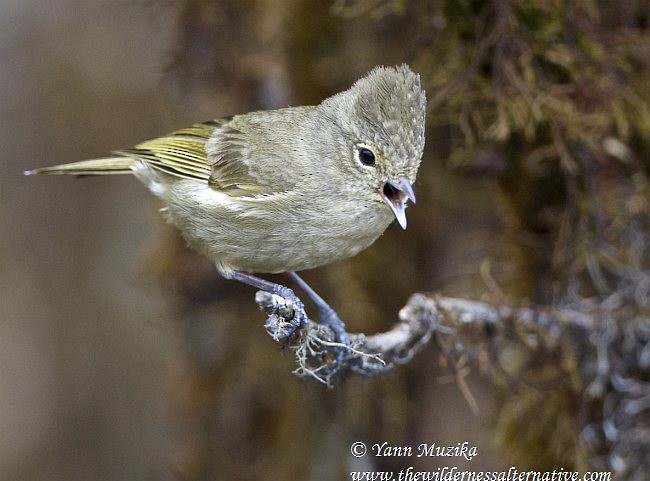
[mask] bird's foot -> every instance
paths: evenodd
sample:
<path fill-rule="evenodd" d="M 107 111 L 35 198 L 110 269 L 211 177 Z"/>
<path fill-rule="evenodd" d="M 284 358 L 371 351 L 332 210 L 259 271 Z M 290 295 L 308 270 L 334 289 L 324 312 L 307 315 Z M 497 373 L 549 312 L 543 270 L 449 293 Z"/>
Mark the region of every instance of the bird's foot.
<path fill-rule="evenodd" d="M 330 372 L 335 373 L 342 366 L 346 356 L 351 352 L 351 343 L 349 334 L 346 330 L 345 325 L 336 312 L 299 276 L 294 272 L 288 272 L 289 275 L 310 298 L 316 307 L 319 313 L 319 324 L 328 327 L 334 334 L 335 338 L 335 342 L 329 345 L 329 352 L 333 356 L 333 360 L 329 363 L 328 368 Z"/>
<path fill-rule="evenodd" d="M 268 313 L 268 317 L 265 323 L 266 330 L 275 340 L 280 341 L 288 339 L 299 329 L 306 325 L 308 319 L 302 302 L 291 289 L 282 285 L 265 280 L 248 273 L 240 271 L 235 271 L 229 275 L 229 278 L 247 284 L 260 290 L 256 295 L 256 301 L 260 307 Z"/>
<path fill-rule="evenodd" d="M 257 304 L 269 314 L 264 326 L 268 333 L 274 340 L 279 341 L 287 340 L 299 329 L 306 325 L 308 319 L 302 302 L 291 289 L 281 285 L 277 284 L 272 292 L 264 291 L 258 291 L 255 299 Z"/>

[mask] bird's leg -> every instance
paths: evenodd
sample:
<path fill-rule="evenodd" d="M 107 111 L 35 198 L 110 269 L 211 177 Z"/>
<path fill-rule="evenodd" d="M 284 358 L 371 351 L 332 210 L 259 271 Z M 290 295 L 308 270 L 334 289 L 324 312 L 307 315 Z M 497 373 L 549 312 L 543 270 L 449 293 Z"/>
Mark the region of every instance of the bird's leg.
<path fill-rule="evenodd" d="M 287 339 L 298 329 L 304 326 L 307 322 L 307 318 L 302 301 L 296 296 L 292 289 L 282 285 L 265 280 L 248 273 L 240 271 L 235 271 L 227 277 L 269 293 L 285 298 L 290 302 L 290 308 L 293 312 L 287 316 L 275 314 L 270 315 L 265 326 L 270 335 L 277 340 Z M 319 371 L 321 375 L 330 375 L 336 373 L 343 364 L 350 345 L 350 339 L 344 324 L 333 309 L 300 277 L 294 272 L 288 272 L 289 275 L 310 298 L 314 303 L 319 312 L 319 322 L 332 330 L 339 345 L 326 348 L 334 356 L 334 361 L 328 364 L 327 369 Z M 289 323 L 282 320 L 289 318 Z"/>
<path fill-rule="evenodd" d="M 319 312 L 319 322 L 331 328 L 335 335 L 337 341 L 348 346 L 350 345 L 350 339 L 345 327 L 345 325 L 334 310 L 299 276 L 294 272 L 291 271 L 287 273 L 311 299 Z"/>
<path fill-rule="evenodd" d="M 346 347 L 332 348 L 335 359 L 329 366 L 326 372 L 335 373 L 343 364 L 351 342 L 348 334 L 343 323 L 335 311 L 299 276 L 294 271 L 289 271 L 288 274 L 310 298 L 319 312 L 319 322 L 323 325 L 328 326 L 334 332 L 337 342 L 342 344 Z"/>
<path fill-rule="evenodd" d="M 298 329 L 304 326 L 307 322 L 306 315 L 302 301 L 296 296 L 293 290 L 283 285 L 271 282 L 242 271 L 235 271 L 226 278 L 238 281 L 253 287 L 281 297 L 289 300 L 291 304 L 289 308 L 293 311 L 289 323 L 282 322 L 283 326 L 278 325 L 279 316 L 269 316 L 265 325 L 267 330 L 275 339 L 279 340 L 288 338 Z"/>

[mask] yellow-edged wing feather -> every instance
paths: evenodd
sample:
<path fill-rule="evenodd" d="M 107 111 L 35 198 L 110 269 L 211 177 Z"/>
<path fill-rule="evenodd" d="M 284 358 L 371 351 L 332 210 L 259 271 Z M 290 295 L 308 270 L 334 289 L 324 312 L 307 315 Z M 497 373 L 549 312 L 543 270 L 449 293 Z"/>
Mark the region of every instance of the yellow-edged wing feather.
<path fill-rule="evenodd" d="M 131 167 L 136 159 L 144 161 L 153 168 L 174 176 L 208 181 L 211 174 L 211 168 L 208 164 L 205 145 L 215 129 L 226 123 L 227 118 L 208 122 L 196 124 L 190 127 L 178 130 L 168 135 L 142 142 L 131 149 L 116 151 L 114 156 L 102 158 L 87 160 L 26 171 L 25 174 L 30 175 L 40 174 L 45 175 L 56 175 L 63 174 L 84 176 L 85 175 L 104 175 L 132 173 Z"/>
<path fill-rule="evenodd" d="M 208 164 L 205 146 L 206 142 L 220 124 L 219 121 L 205 123 L 196 124 L 191 127 L 178 130 L 166 136 L 145 141 L 138 144 L 132 149 L 117 152 L 117 153 L 137 158 L 142 160 L 155 169 L 175 176 L 208 181 L 212 171 Z"/>
<path fill-rule="evenodd" d="M 232 196 L 255 196 L 261 194 L 269 194 L 274 192 L 267 179 L 259 178 L 252 174 L 245 158 L 245 147 L 244 134 L 228 125 L 230 118 L 222 118 L 177 130 L 167 135 L 142 142 L 132 148 L 114 152 L 115 156 L 98 159 L 87 160 L 37 169 L 25 173 L 50 175 L 65 174 L 82 176 L 87 175 L 103 175 L 132 173 L 131 168 L 135 160 L 143 161 L 156 170 L 175 177 L 200 180 Z M 209 160 L 206 148 L 206 144 L 211 138 L 213 144 Z"/>

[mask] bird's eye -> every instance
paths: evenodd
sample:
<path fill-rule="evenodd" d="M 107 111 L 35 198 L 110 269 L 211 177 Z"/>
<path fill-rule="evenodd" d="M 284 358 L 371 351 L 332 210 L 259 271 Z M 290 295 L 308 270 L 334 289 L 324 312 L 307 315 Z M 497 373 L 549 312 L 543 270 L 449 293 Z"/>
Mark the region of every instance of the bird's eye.
<path fill-rule="evenodd" d="M 358 156 L 359 160 L 362 164 L 367 166 L 371 166 L 375 164 L 375 156 L 373 152 L 369 149 L 364 147 L 360 147 L 358 151 Z"/>

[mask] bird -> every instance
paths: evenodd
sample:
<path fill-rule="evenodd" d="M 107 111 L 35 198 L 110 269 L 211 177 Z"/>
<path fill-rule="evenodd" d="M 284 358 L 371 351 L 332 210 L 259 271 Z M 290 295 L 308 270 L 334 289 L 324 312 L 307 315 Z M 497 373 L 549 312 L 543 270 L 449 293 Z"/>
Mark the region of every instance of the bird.
<path fill-rule="evenodd" d="M 406 64 L 395 67 L 375 67 L 346 90 L 325 99 L 320 104 L 258 111 L 197 123 L 164 136 L 142 142 L 129 149 L 114 151 L 110 156 L 24 171 L 26 175 L 73 175 L 82 176 L 132 174 L 161 201 L 165 218 L 180 230 L 188 245 L 211 260 L 223 277 L 239 281 L 259 289 L 298 300 L 290 288 L 263 279 L 259 274 L 288 273 L 313 300 L 320 313 L 322 322 L 331 326 L 340 341 L 349 342 L 344 326 L 331 308 L 295 273 L 348 258 L 369 247 L 395 219 L 404 230 L 407 226 L 405 209 L 408 201 L 415 203 L 414 184 L 423 153 L 425 138 L 426 97 L 419 78 Z"/>

